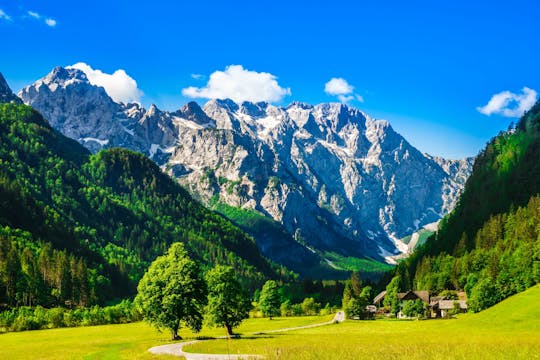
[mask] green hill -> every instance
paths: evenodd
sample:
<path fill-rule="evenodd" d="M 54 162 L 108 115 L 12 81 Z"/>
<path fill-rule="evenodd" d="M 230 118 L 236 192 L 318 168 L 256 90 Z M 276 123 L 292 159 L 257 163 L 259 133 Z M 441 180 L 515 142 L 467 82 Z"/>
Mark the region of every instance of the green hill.
<path fill-rule="evenodd" d="M 172 243 L 178 241 L 184 242 L 190 253 L 206 267 L 219 263 L 233 266 L 245 285 L 251 288 L 257 287 L 267 278 L 290 277 L 289 271 L 270 263 L 261 256 L 254 241 L 230 222 L 219 215 L 208 210 L 194 200 L 151 161 L 142 155 L 126 150 L 112 149 L 93 155 L 76 142 L 65 137 L 51 128 L 41 115 L 29 107 L 16 104 L 0 104 L 0 304 L 15 305 L 44 305 L 49 306 L 66 303 L 88 305 L 134 294 L 135 286 L 150 262 Z"/>
<path fill-rule="evenodd" d="M 520 120 L 517 126 L 493 138 L 478 156 L 471 175 L 454 211 L 441 221 L 438 232 L 397 268 L 397 273 L 403 278 L 402 285 L 420 289 L 426 289 L 436 293 L 444 289 L 465 289 L 469 298 L 469 309 L 479 311 L 540 282 L 540 102 L 537 102 Z"/>
<path fill-rule="evenodd" d="M 467 322 L 473 323 L 479 327 L 514 329 L 526 330 L 527 329 L 536 330 L 540 329 L 540 285 L 536 285 L 520 293 L 514 295 L 488 309 L 477 314 L 464 314 L 460 317 L 459 321 L 464 323 Z"/>

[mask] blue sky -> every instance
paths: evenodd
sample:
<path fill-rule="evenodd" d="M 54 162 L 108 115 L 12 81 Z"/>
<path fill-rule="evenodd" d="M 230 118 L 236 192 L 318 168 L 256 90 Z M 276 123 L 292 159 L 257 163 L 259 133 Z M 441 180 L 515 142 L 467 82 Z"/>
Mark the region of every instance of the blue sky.
<path fill-rule="evenodd" d="M 160 1 L 144 2 L 99 0 L 88 2 L 24 0 L 0 0 L 0 36 L 3 40 L 0 56 L 0 70 L 15 91 L 40 78 L 57 65 L 65 66 L 82 62 L 109 75 L 122 68 L 136 83 L 139 99 L 145 106 L 155 102 L 162 109 L 175 110 L 195 96 L 219 96 L 230 88 L 228 80 L 242 83 L 244 93 L 255 93 L 281 106 L 296 100 L 313 103 L 343 100 L 377 118 L 385 118 L 414 145 L 424 152 L 454 158 L 475 155 L 490 138 L 516 120 L 519 105 L 525 106 L 540 90 L 539 56 L 540 52 L 540 6 L 537 1 L 328 1 Z M 334 83 L 325 91 L 325 84 L 334 78 Z M 195 98 L 202 104 L 205 98 Z"/>

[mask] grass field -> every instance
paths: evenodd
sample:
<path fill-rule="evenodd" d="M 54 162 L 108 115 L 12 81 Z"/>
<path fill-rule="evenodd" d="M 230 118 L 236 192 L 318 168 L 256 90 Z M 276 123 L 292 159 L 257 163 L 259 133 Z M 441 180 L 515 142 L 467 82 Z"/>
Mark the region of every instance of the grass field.
<path fill-rule="evenodd" d="M 349 321 L 339 324 L 290 332 L 253 335 L 254 332 L 305 325 L 327 321 L 329 317 L 278 318 L 271 321 L 267 319 L 249 319 L 237 330 L 244 335 L 244 339 L 228 341 L 218 340 L 205 341 L 185 348 L 186 351 L 211 353 L 246 353 L 266 355 L 268 359 L 516 359 L 540 359 L 540 286 L 536 286 L 479 314 L 464 314 L 455 320 L 403 321 L 388 320 L 366 321 Z M 11 333 L 0 335 L 0 359 L 165 359 L 174 357 L 150 355 L 147 351 L 149 347 L 169 343 L 169 333 L 159 333 L 143 323 Z M 224 335 L 223 329 L 204 329 L 198 336 L 215 337 Z M 183 330 L 180 334 L 185 338 L 195 338 L 196 334 Z"/>
<path fill-rule="evenodd" d="M 169 332 L 160 333 L 145 323 L 135 323 L 133 324 L 111 325 L 43 330 L 0 334 L 0 359 L 4 360 L 31 359 L 132 359 L 179 359 L 176 357 L 154 356 L 146 351 L 151 347 L 171 343 Z M 241 333 L 248 334 L 263 330 L 269 330 L 313 324 L 331 320 L 332 316 L 313 316 L 294 318 L 257 319 L 247 320 L 236 330 Z M 193 339 L 197 337 L 218 337 L 226 334 L 222 328 L 205 328 L 201 333 L 195 334 L 185 329 L 180 331 L 180 335 L 185 339 Z"/>
<path fill-rule="evenodd" d="M 184 348 L 185 351 L 207 353 L 227 353 L 227 346 L 231 353 L 246 353 L 266 355 L 270 359 L 456 359 L 540 359 L 540 286 L 536 286 L 523 293 L 513 297 L 479 314 L 464 314 L 454 320 L 404 321 L 387 320 L 367 321 L 348 321 L 344 323 L 322 327 L 231 341 L 228 345 L 222 340 L 203 342 Z"/>

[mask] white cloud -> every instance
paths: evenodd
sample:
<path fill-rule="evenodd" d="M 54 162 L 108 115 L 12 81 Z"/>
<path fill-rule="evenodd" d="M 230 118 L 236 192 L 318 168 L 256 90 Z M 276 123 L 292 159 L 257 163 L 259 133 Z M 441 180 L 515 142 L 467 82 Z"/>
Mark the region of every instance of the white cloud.
<path fill-rule="evenodd" d="M 520 117 L 523 113 L 531 108 L 535 104 L 537 97 L 537 92 L 534 90 L 523 86 L 521 95 L 507 91 L 503 91 L 492 96 L 488 103 L 482 107 L 477 107 L 477 110 L 481 113 L 486 115 L 497 114 L 507 117 Z"/>
<path fill-rule="evenodd" d="M 0 10 L 0 20 L 5 20 L 10 21 L 11 19 L 11 17 L 5 13 L 1 8 Z"/>
<path fill-rule="evenodd" d="M 35 19 L 40 20 L 44 17 L 43 16 L 37 12 L 33 11 L 27 11 L 28 16 Z M 51 18 L 45 18 L 43 21 L 46 25 L 50 27 L 54 27 L 57 25 L 57 21 Z"/>
<path fill-rule="evenodd" d="M 55 27 L 57 23 L 56 20 L 55 20 L 51 18 L 47 18 L 46 20 L 45 18 L 45 24 L 49 26 L 50 27 Z"/>
<path fill-rule="evenodd" d="M 131 77 L 122 69 L 118 69 L 114 73 L 110 74 L 105 73 L 97 69 L 92 69 L 92 67 L 85 63 L 80 62 L 66 68 L 74 68 L 83 71 L 91 84 L 103 87 L 107 93 L 114 101 L 127 103 L 130 102 L 139 101 L 143 93 L 140 89 L 138 89 L 136 81 Z"/>
<path fill-rule="evenodd" d="M 31 11 L 28 11 L 27 14 L 31 17 L 35 18 L 36 19 L 40 19 L 41 17 L 41 15 L 39 13 Z"/>
<path fill-rule="evenodd" d="M 350 85 L 345 79 L 341 78 L 333 78 L 325 84 L 325 92 L 330 95 L 337 96 L 340 102 L 347 103 L 355 99 L 360 102 L 363 102 L 364 100 L 362 96 L 354 93 L 354 86 Z"/>
<path fill-rule="evenodd" d="M 330 95 L 343 95 L 350 94 L 354 91 L 354 87 L 348 83 L 345 79 L 341 78 L 332 78 L 332 79 L 328 81 L 325 85 L 325 92 Z"/>
<path fill-rule="evenodd" d="M 205 76 L 201 74 L 198 74 L 194 73 L 190 75 L 192 76 L 191 77 L 196 80 L 200 80 L 204 78 Z"/>
<path fill-rule="evenodd" d="M 187 97 L 196 98 L 221 99 L 229 98 L 238 103 L 245 101 L 258 102 L 262 101 L 271 102 L 281 101 L 283 97 L 291 94 L 290 88 L 283 88 L 278 84 L 276 76 L 269 73 L 252 71 L 245 69 L 240 65 L 231 65 L 226 67 L 225 71 L 216 71 L 212 73 L 205 87 L 190 87 L 182 89 L 182 94 Z"/>

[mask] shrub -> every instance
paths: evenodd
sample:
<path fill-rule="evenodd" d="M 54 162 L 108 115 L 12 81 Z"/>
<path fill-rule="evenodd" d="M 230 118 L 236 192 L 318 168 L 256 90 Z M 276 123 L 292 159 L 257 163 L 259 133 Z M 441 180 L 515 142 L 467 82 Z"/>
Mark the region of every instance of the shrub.
<path fill-rule="evenodd" d="M 471 290 L 467 303 L 469 310 L 473 312 L 478 312 L 491 306 L 495 304 L 500 301 L 499 293 L 495 283 L 489 278 L 484 278 L 477 283 Z"/>
<path fill-rule="evenodd" d="M 49 309 L 38 306 L 36 308 L 26 307 L 22 307 L 0 311 L 0 332 L 17 331 L 34 330 L 48 328 L 70 327 L 96 325 L 109 324 L 127 323 L 140 320 L 141 316 L 133 307 L 131 301 L 125 300 L 118 304 L 107 307 L 78 308 L 70 310 L 58 307 Z"/>

